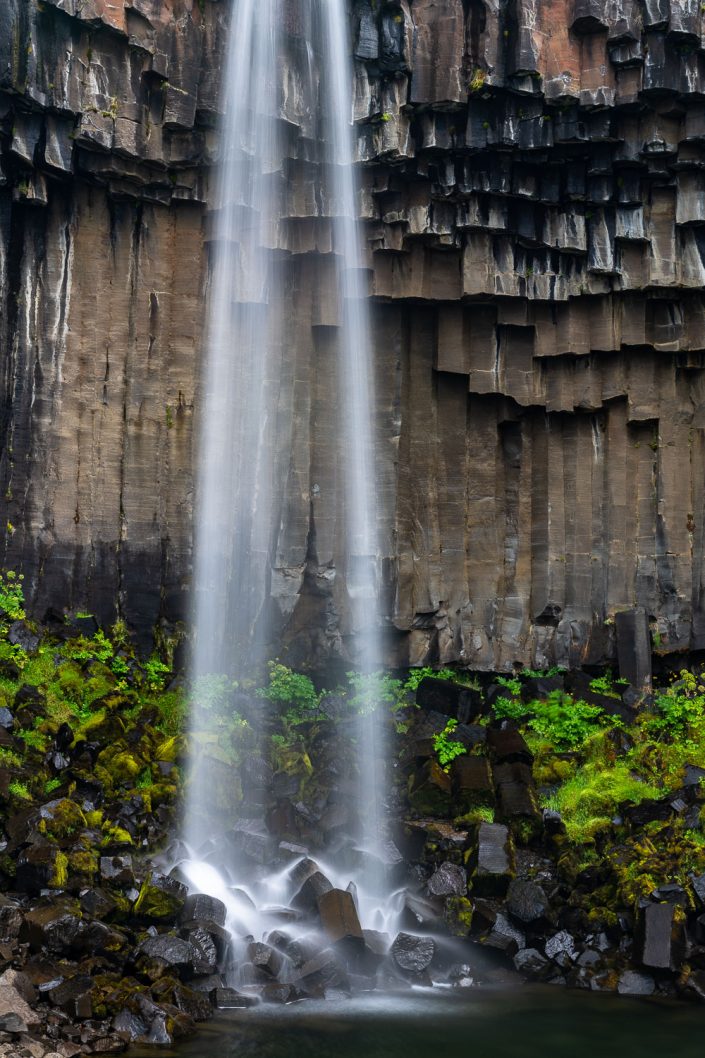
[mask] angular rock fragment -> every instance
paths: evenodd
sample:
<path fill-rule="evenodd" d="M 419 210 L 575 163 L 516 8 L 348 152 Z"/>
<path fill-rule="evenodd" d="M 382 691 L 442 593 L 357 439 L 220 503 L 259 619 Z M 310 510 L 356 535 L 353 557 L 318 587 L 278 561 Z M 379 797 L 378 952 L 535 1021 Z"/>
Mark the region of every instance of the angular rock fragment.
<path fill-rule="evenodd" d="M 485 896 L 493 895 L 504 896 L 514 873 L 514 854 L 512 838 L 507 827 L 502 824 L 481 823 L 478 828 L 476 841 L 468 856 L 468 862 L 470 885 L 473 894 Z"/>
<path fill-rule="evenodd" d="M 457 806 L 457 814 L 463 814 L 479 807 L 493 807 L 495 802 L 494 786 L 489 763 L 485 757 L 470 755 L 463 755 L 455 759 L 451 764 L 450 773 L 454 807 Z"/>
<path fill-rule="evenodd" d="M 421 937 L 402 932 L 398 934 L 393 943 L 390 950 L 391 955 L 396 965 L 407 974 L 416 975 L 423 973 L 430 965 L 435 953 L 435 943 L 432 937 Z"/>
<path fill-rule="evenodd" d="M 465 870 L 456 864 L 444 861 L 427 882 L 427 890 L 430 896 L 436 897 L 457 896 L 465 896 L 467 888 L 467 875 Z"/>
<path fill-rule="evenodd" d="M 318 898 L 318 909 L 322 928 L 330 943 L 335 944 L 343 943 L 348 947 L 353 944 L 362 948 L 364 941 L 363 934 L 353 896 L 349 892 L 337 889 L 330 889 Z"/>

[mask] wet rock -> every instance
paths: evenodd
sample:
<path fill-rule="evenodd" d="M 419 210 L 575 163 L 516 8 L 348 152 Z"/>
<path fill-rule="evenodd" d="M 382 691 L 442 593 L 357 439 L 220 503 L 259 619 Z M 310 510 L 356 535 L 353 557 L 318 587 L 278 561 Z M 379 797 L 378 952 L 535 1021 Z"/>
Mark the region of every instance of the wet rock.
<path fill-rule="evenodd" d="M 239 993 L 234 988 L 224 987 L 212 989 L 210 994 L 210 998 L 214 1007 L 221 1010 L 247 1008 L 257 1005 L 258 1001 L 256 997 Z"/>
<path fill-rule="evenodd" d="M 194 923 L 193 927 L 185 930 L 185 937 L 192 949 L 191 965 L 194 973 L 201 975 L 211 975 L 217 971 L 220 961 L 220 954 L 216 942 L 212 934 L 202 925 Z"/>
<path fill-rule="evenodd" d="M 147 1034 L 148 1030 L 148 1026 L 143 1019 L 129 1010 L 126 1009 L 119 1012 L 113 1019 L 113 1028 L 122 1036 L 131 1042 Z"/>
<path fill-rule="evenodd" d="M 82 926 L 80 911 L 73 905 L 61 902 L 48 906 L 35 908 L 26 914 L 20 937 L 27 940 L 32 951 L 40 951 L 44 949 L 53 954 L 67 954 L 79 942 Z"/>
<path fill-rule="evenodd" d="M 533 762 L 533 756 L 524 738 L 516 728 L 510 727 L 502 728 L 488 728 L 487 744 L 495 764 L 510 763 L 522 763 L 530 766 Z"/>
<path fill-rule="evenodd" d="M 479 691 L 449 681 L 431 677 L 426 677 L 419 683 L 416 693 L 416 703 L 421 709 L 434 711 L 455 719 L 461 723 L 466 723 L 480 715 L 483 710 L 482 696 Z"/>
<path fill-rule="evenodd" d="M 643 966 L 654 969 L 673 970 L 678 966 L 682 952 L 682 930 L 675 917 L 675 908 L 673 904 L 665 903 L 649 904 L 640 911 L 638 927 L 636 936 L 638 957 Z"/>
<path fill-rule="evenodd" d="M 265 985 L 262 989 L 261 994 L 262 1002 L 283 1004 L 289 1001 L 293 992 L 292 986 L 284 983 L 275 983 L 274 982 Z"/>
<path fill-rule="evenodd" d="M 333 886 L 329 879 L 320 871 L 316 870 L 308 876 L 299 890 L 291 901 L 291 907 L 306 912 L 312 912 L 317 909 L 320 898 L 326 893 L 332 890 Z"/>
<path fill-rule="evenodd" d="M 157 872 L 151 872 L 144 880 L 134 907 L 135 914 L 145 918 L 159 921 L 164 920 L 171 920 L 177 918 L 181 912 L 188 894 L 186 886 L 171 877 L 163 875 Z"/>
<path fill-rule="evenodd" d="M 429 900 L 412 893 L 406 893 L 404 897 L 404 904 L 401 917 L 401 925 L 406 929 L 432 929 L 438 918 L 437 905 Z"/>
<path fill-rule="evenodd" d="M 701 906 L 705 906 L 705 874 L 697 876 L 691 875 L 690 880 L 693 891 Z"/>
<path fill-rule="evenodd" d="M 495 802 L 494 786 L 490 766 L 487 758 L 473 755 L 463 755 L 455 759 L 451 764 L 450 773 L 454 804 L 457 808 L 457 814 L 462 814 L 479 807 L 493 807 Z"/>
<path fill-rule="evenodd" d="M 194 953 L 190 943 L 172 934 L 168 934 L 149 938 L 142 942 L 137 949 L 138 956 L 143 956 L 152 962 L 156 962 L 165 967 L 179 968 L 191 965 Z"/>
<path fill-rule="evenodd" d="M 117 886 L 129 886 L 133 884 L 134 878 L 132 859 L 131 855 L 118 855 L 110 857 L 106 856 L 100 858 L 99 867 L 101 877 L 104 881 Z"/>
<path fill-rule="evenodd" d="M 7 636 L 9 642 L 27 653 L 32 654 L 36 652 L 38 648 L 40 640 L 39 635 L 35 632 L 22 620 L 18 620 L 11 623 Z"/>
<path fill-rule="evenodd" d="M 577 958 L 578 954 L 576 950 L 574 939 L 571 934 L 564 930 L 555 934 L 547 940 L 544 949 L 547 958 L 556 963 L 563 968 L 567 968 Z"/>
<path fill-rule="evenodd" d="M 647 975 L 634 971 L 624 971 L 620 976 L 618 981 L 617 990 L 619 994 L 641 996 L 654 994 L 655 989 L 655 982 L 653 978 Z"/>
<path fill-rule="evenodd" d="M 61 888 L 66 882 L 66 857 L 57 846 L 47 843 L 36 843 L 22 850 L 18 858 L 15 884 L 18 891 L 34 896 L 39 896 L 42 891 L 51 888 Z"/>
<path fill-rule="evenodd" d="M 524 948 L 521 950 L 517 951 L 513 958 L 513 962 L 517 971 L 530 977 L 538 977 L 544 973 L 549 964 L 548 959 L 535 948 Z"/>
<path fill-rule="evenodd" d="M 417 975 L 422 973 L 431 965 L 435 952 L 435 941 L 430 937 L 421 937 L 402 932 L 397 935 L 391 947 L 390 952 L 395 964 L 406 974 Z"/>
<path fill-rule="evenodd" d="M 489 915 L 491 921 L 490 928 L 479 932 L 473 926 L 473 935 L 477 937 L 484 946 L 493 948 L 504 953 L 510 957 L 514 956 L 518 951 L 526 947 L 526 940 L 522 931 L 517 928 L 503 912 L 495 911 Z M 488 918 L 488 909 L 484 908 L 484 915 Z"/>
<path fill-rule="evenodd" d="M 700 785 L 705 779 L 705 768 L 691 764 L 687 764 L 685 768 L 683 784 L 686 787 L 692 786 L 695 787 L 700 787 Z"/>
<path fill-rule="evenodd" d="M 474 895 L 505 895 L 514 873 L 514 856 L 512 839 L 507 827 L 502 824 L 481 823 L 478 829 L 475 847 L 471 850 L 468 860 L 471 888 Z"/>
<path fill-rule="evenodd" d="M 247 958 L 259 974 L 269 979 L 277 977 L 282 967 L 282 955 L 272 947 L 267 944 L 260 942 L 256 942 L 249 945 L 247 951 Z"/>
<path fill-rule="evenodd" d="M 347 978 L 338 960 L 336 953 L 330 949 L 325 949 L 303 964 L 296 974 L 293 982 L 297 989 L 308 994 L 317 994 L 322 995 L 325 989 L 343 987 L 347 986 Z"/>
<path fill-rule="evenodd" d="M 3 730 L 11 732 L 13 730 L 15 721 L 13 716 L 9 709 L 3 706 L 0 709 L 0 726 Z"/>
<path fill-rule="evenodd" d="M 331 944 L 357 945 L 361 948 L 363 944 L 363 934 L 353 896 L 349 892 L 337 889 L 331 889 L 321 895 L 318 901 L 318 909 L 323 930 Z"/>
<path fill-rule="evenodd" d="M 427 891 L 432 897 L 465 896 L 467 889 L 467 873 L 462 867 L 450 862 L 445 862 L 436 870 L 427 883 Z"/>
<path fill-rule="evenodd" d="M 225 925 L 227 911 L 225 905 L 221 900 L 205 894 L 190 894 L 186 899 L 180 915 L 181 922 L 197 921 L 212 922 L 220 926 Z"/>
<path fill-rule="evenodd" d="M 435 760 L 428 760 L 410 777 L 408 793 L 408 799 L 411 806 L 418 814 L 442 817 L 449 817 L 452 813 L 451 784 L 450 778 Z"/>
<path fill-rule="evenodd" d="M 64 981 L 47 990 L 43 994 L 53 1006 L 60 1009 L 73 1018 L 78 1019 L 86 1019 L 92 1017 L 93 1007 L 92 997 L 94 988 L 94 983 L 90 977 L 79 975 Z"/>
<path fill-rule="evenodd" d="M 544 918 L 549 910 L 549 902 L 541 886 L 534 882 L 527 880 L 513 879 L 510 883 L 507 894 L 506 907 L 513 916 L 524 923 L 532 923 Z"/>

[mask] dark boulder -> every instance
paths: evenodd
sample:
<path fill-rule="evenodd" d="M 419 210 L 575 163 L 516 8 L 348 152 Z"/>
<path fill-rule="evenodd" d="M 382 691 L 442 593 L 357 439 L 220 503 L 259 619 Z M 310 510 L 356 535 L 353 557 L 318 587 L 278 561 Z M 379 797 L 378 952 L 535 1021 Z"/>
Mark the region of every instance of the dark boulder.
<path fill-rule="evenodd" d="M 396 966 L 406 974 L 413 975 L 421 974 L 431 965 L 435 952 L 435 942 L 432 937 L 421 937 L 402 932 L 397 935 L 391 947 L 390 952 Z"/>
<path fill-rule="evenodd" d="M 466 723 L 481 714 L 483 710 L 482 696 L 479 691 L 445 680 L 432 677 L 426 677 L 419 683 L 416 693 L 416 703 L 421 709 L 434 711 L 456 720 L 461 723 Z"/>
<path fill-rule="evenodd" d="M 348 948 L 352 945 L 358 945 L 361 949 L 364 943 L 362 931 L 357 911 L 353 897 L 349 892 L 337 889 L 331 889 L 321 895 L 318 901 L 318 909 L 323 930 L 331 944 L 343 944 Z"/>
<path fill-rule="evenodd" d="M 506 907 L 513 917 L 524 923 L 533 923 L 545 918 L 549 910 L 549 902 L 541 886 L 529 880 L 513 879 L 509 886 L 506 899 Z"/>
<path fill-rule="evenodd" d="M 210 993 L 211 1004 L 217 1009 L 221 1010 L 247 1008 L 257 1005 L 258 1001 L 257 997 L 249 995 L 244 995 L 229 987 L 220 987 L 213 989 Z"/>
<path fill-rule="evenodd" d="M 515 727 L 509 726 L 499 728 L 488 728 L 487 744 L 494 763 L 498 764 L 519 762 L 528 765 L 533 764 L 533 755 L 521 733 Z"/>
<path fill-rule="evenodd" d="M 415 771 L 410 780 L 408 792 L 408 800 L 414 811 L 422 815 L 429 815 L 444 818 L 450 817 L 453 813 L 453 805 L 451 793 L 451 782 L 450 778 L 435 760 L 428 760 Z"/>
<path fill-rule="evenodd" d="M 620 676 L 628 681 L 629 685 L 638 692 L 647 692 L 651 689 L 652 671 L 651 640 L 647 612 L 641 606 L 615 613 L 615 623 L 618 665 Z"/>
<path fill-rule="evenodd" d="M 451 786 L 453 794 L 453 800 L 458 814 L 465 813 L 479 807 L 493 807 L 495 802 L 494 788 L 490 766 L 488 760 L 484 757 L 473 755 L 463 755 L 455 759 L 452 763 L 450 769 Z"/>
<path fill-rule="evenodd" d="M 180 918 L 182 922 L 195 921 L 213 922 L 220 926 L 225 925 L 227 911 L 224 903 L 217 898 L 204 894 L 190 894 L 186 899 Z"/>
<path fill-rule="evenodd" d="M 268 979 L 277 978 L 282 966 L 282 955 L 270 945 L 260 942 L 253 942 L 248 946 L 247 957 L 257 972 L 260 978 Z"/>
<path fill-rule="evenodd" d="M 467 890 L 467 873 L 462 867 L 450 862 L 444 862 L 434 873 L 428 881 L 426 889 L 431 897 L 464 896 Z"/>
<path fill-rule="evenodd" d="M 326 893 L 332 890 L 333 886 L 329 879 L 320 871 L 316 871 L 308 876 L 299 890 L 291 901 L 292 908 L 306 912 L 312 912 L 317 909 L 320 898 Z"/>

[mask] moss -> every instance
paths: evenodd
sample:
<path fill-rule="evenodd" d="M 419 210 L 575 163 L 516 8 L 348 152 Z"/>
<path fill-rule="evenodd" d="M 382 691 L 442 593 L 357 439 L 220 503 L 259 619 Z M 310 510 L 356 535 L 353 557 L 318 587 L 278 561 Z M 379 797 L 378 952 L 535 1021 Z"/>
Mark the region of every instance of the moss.
<path fill-rule="evenodd" d="M 658 798 L 661 793 L 659 789 L 635 776 L 625 761 L 617 761 L 610 764 L 602 762 L 589 762 L 584 765 L 546 801 L 547 806 L 560 812 L 570 840 L 579 843 L 594 842 L 596 835 L 608 829 L 613 818 L 621 806 L 638 804 L 645 800 Z"/>
<path fill-rule="evenodd" d="M 119 846 L 124 845 L 133 845 L 133 839 L 128 831 L 116 825 L 104 823 L 103 828 L 103 838 L 101 842 L 101 847 L 106 848 L 115 845 Z"/>
<path fill-rule="evenodd" d="M 451 896 L 446 899 L 445 903 L 444 918 L 449 931 L 453 936 L 464 937 L 469 936 L 473 917 L 473 905 L 467 897 L 459 896 Z"/>
<path fill-rule="evenodd" d="M 50 888 L 64 889 L 68 881 L 68 875 L 69 857 L 64 853 L 60 851 L 56 855 L 53 872 L 49 882 Z"/>
<path fill-rule="evenodd" d="M 64 838 L 76 833 L 86 827 L 86 819 L 78 804 L 69 798 L 63 798 L 44 807 L 39 827 L 47 835 L 56 838 Z"/>
<path fill-rule="evenodd" d="M 171 919 L 180 912 L 183 902 L 179 897 L 157 885 L 153 884 L 153 875 L 149 874 L 143 883 L 134 906 L 135 913 L 139 915 L 157 920 L 167 920 Z"/>

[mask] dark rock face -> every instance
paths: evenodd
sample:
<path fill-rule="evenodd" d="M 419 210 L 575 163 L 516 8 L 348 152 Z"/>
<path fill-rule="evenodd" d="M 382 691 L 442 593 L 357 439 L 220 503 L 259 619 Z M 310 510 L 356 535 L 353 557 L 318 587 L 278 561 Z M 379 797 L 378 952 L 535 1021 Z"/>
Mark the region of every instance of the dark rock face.
<path fill-rule="evenodd" d="M 362 0 L 354 5 L 355 101 L 379 386 L 379 477 L 385 501 L 381 548 L 390 576 L 391 662 L 462 661 L 477 669 L 504 669 L 514 662 L 578 664 L 616 657 L 613 614 L 637 604 L 654 619 L 664 650 L 705 646 L 699 513 L 705 456 L 699 445 L 703 337 L 702 14 L 697 5 L 647 4 L 643 20 L 633 3 L 510 2 L 379 5 Z M 108 623 L 120 590 L 123 616 L 146 636 L 158 618 L 174 619 L 184 612 L 184 583 L 190 567 L 193 428 L 205 312 L 207 225 L 229 5 L 213 0 L 126 3 L 8 0 L 0 12 L 0 119 L 3 125 L 0 245 L 8 266 L 1 298 L 0 489 L 7 502 L 2 564 L 24 568 L 33 609 L 86 607 Z M 330 221 L 312 183 L 304 116 L 288 101 L 291 188 L 279 234 L 296 358 L 282 387 L 282 508 L 276 513 L 275 580 L 288 591 L 270 600 L 295 657 L 321 656 L 339 647 L 345 593 L 323 573 L 343 566 L 336 486 L 316 498 L 316 558 L 303 568 L 312 521 L 307 481 L 334 480 L 336 422 L 293 407 L 291 380 L 313 378 L 332 318 L 330 261 L 320 252 Z M 299 28 L 291 15 L 281 68 L 291 64 Z"/>

